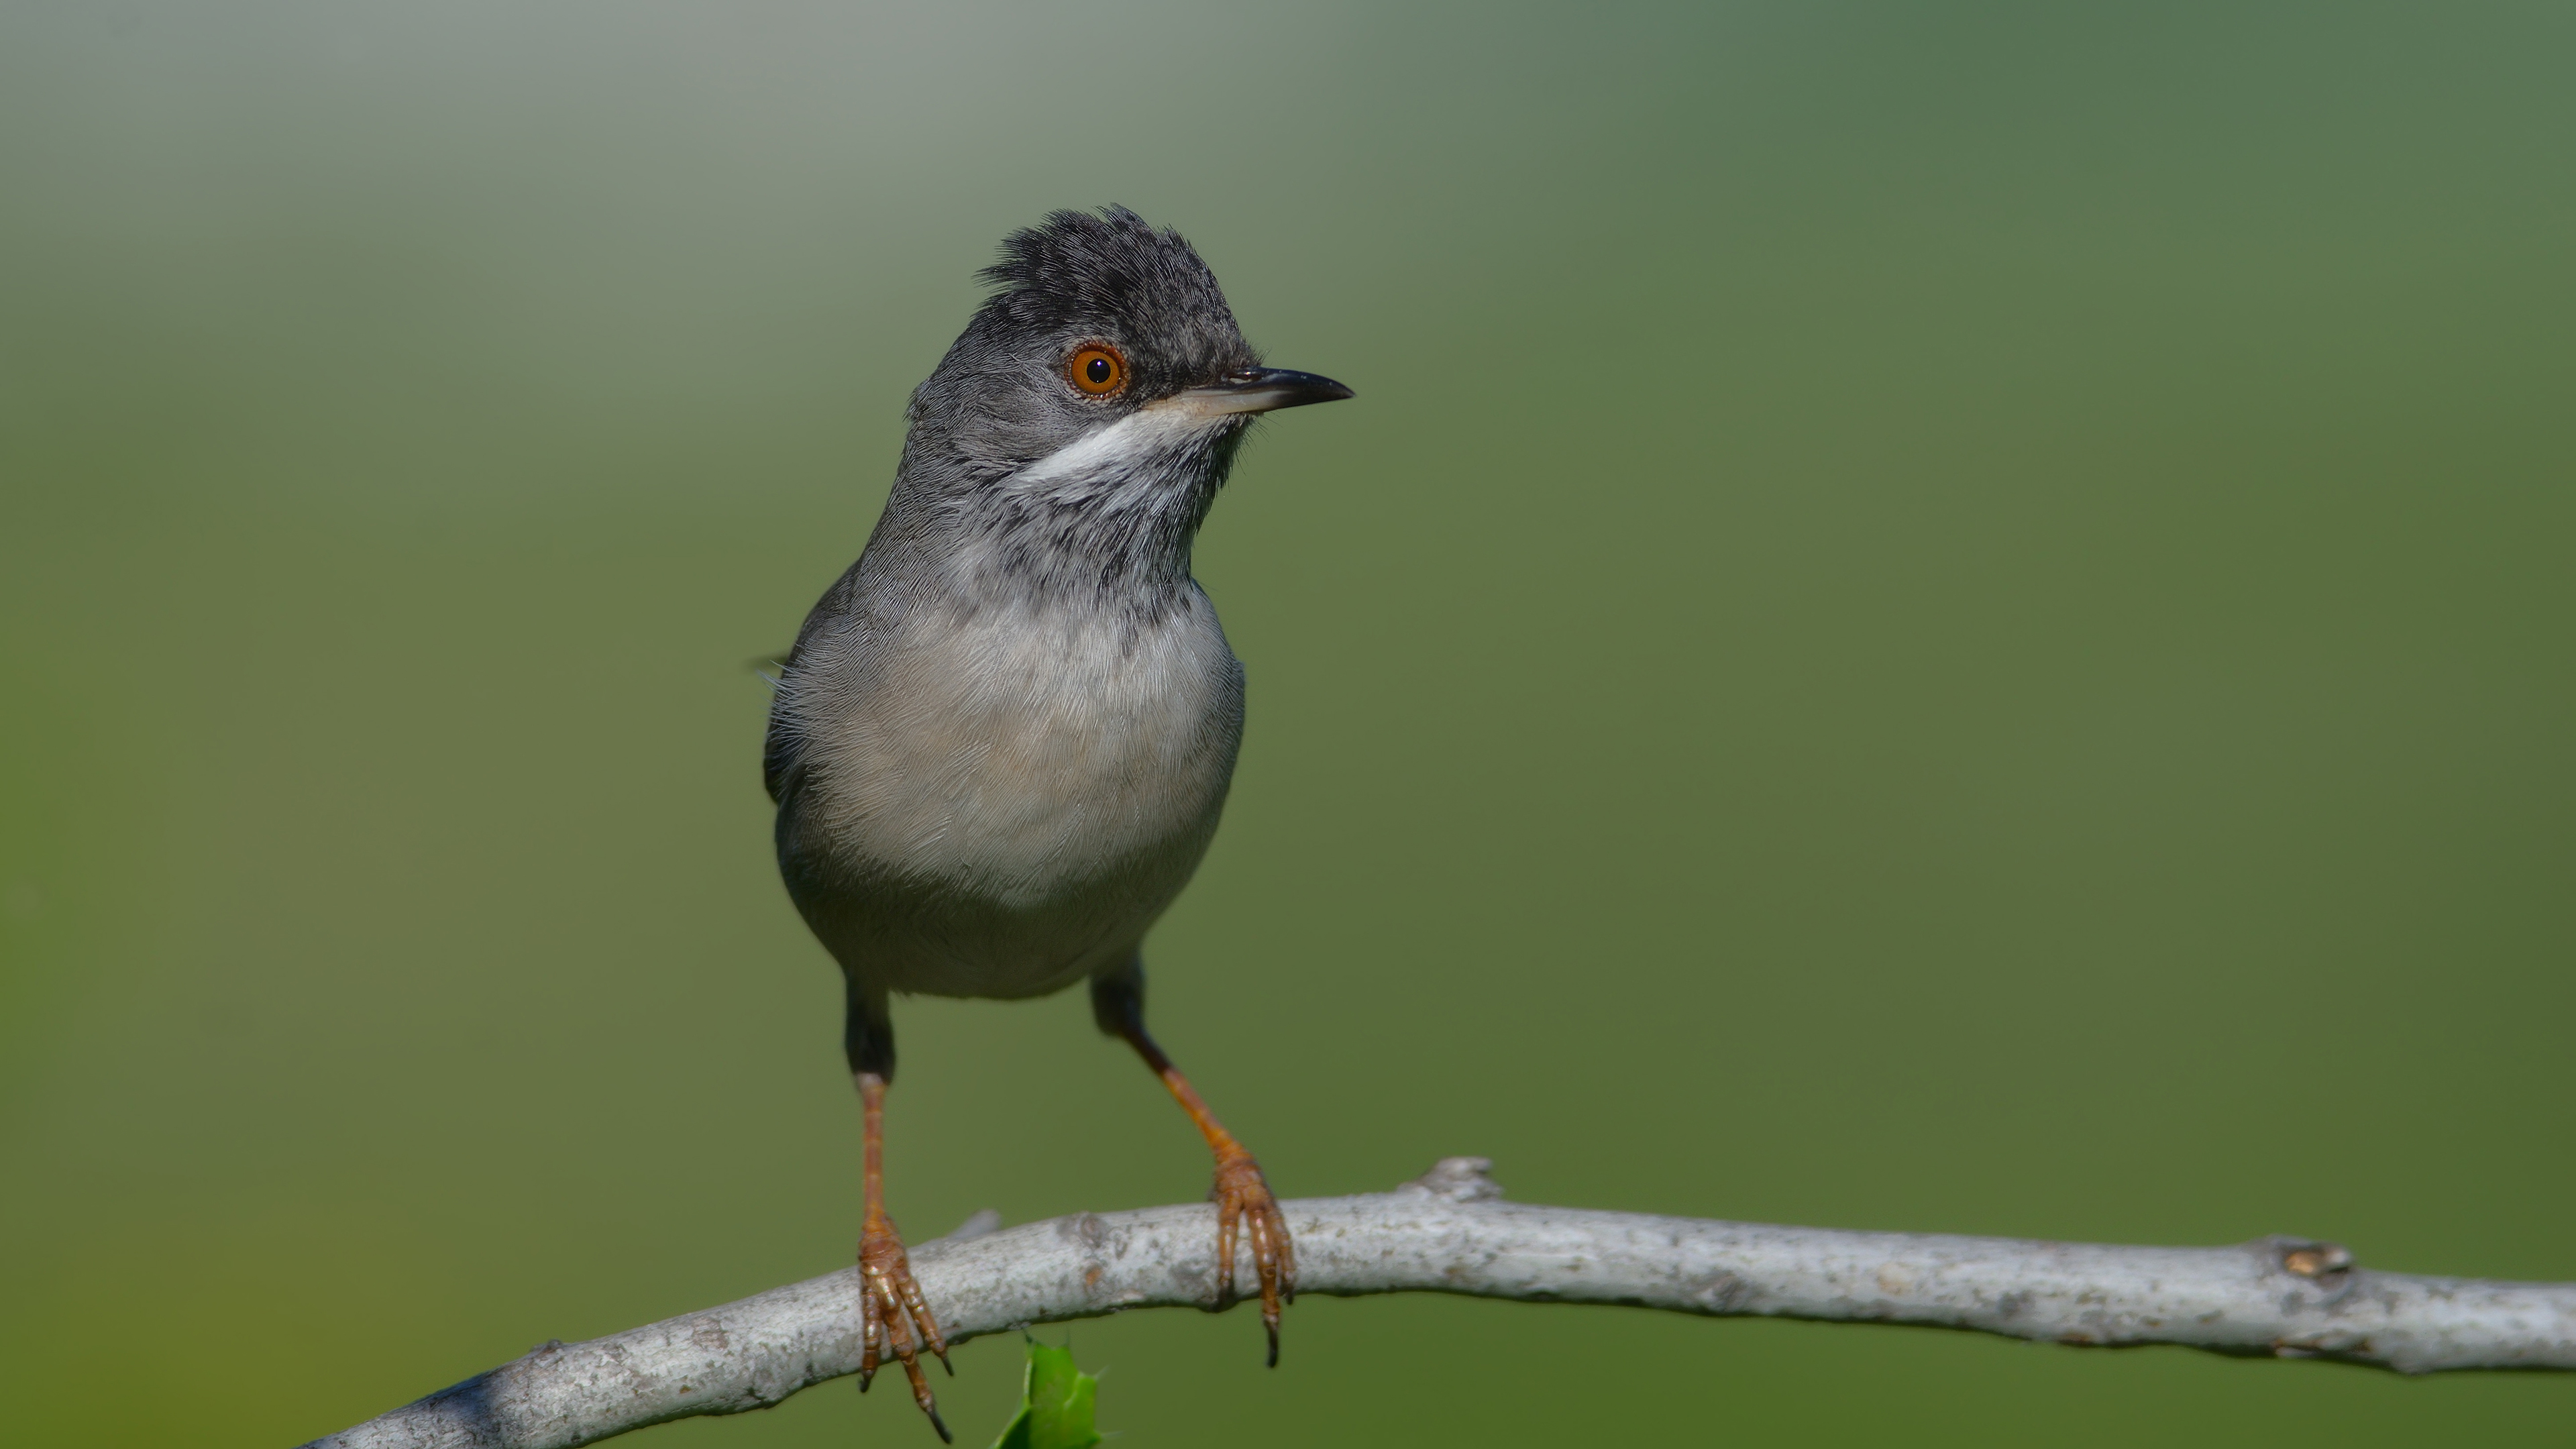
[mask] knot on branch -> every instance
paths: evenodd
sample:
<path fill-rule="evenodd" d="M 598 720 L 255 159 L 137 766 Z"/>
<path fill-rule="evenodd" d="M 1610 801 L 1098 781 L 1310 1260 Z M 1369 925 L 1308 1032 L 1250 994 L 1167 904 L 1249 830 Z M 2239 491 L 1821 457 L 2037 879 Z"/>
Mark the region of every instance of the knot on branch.
<path fill-rule="evenodd" d="M 2272 1235 L 2249 1243 L 2269 1283 L 2278 1285 L 2282 1312 L 2295 1316 L 2324 1311 L 2339 1311 L 2351 1296 L 2358 1280 L 2355 1255 L 2342 1244 L 2287 1235 Z M 2346 1352 L 2351 1345 L 2314 1339 L 2305 1331 L 2278 1339 L 2272 1347 L 2279 1356 Z"/>
<path fill-rule="evenodd" d="M 2283 1269 L 2295 1275 L 2324 1282 L 2351 1269 L 2356 1261 L 2351 1251 L 2341 1244 L 2282 1239 L 2275 1239 L 2281 1250 L 2280 1262 Z"/>
<path fill-rule="evenodd" d="M 1492 1165 L 1491 1159 L 1463 1156 L 1444 1158 L 1421 1177 L 1401 1185 L 1397 1191 L 1426 1193 L 1452 1202 L 1465 1203 L 1501 1200 L 1505 1192 L 1489 1175 Z"/>
<path fill-rule="evenodd" d="M 2280 1274 L 2297 1281 L 2296 1291 L 2304 1292 L 2308 1284 L 2319 1290 L 2318 1303 L 2331 1303 L 2339 1298 L 2352 1286 L 2357 1259 L 2350 1249 L 2341 1244 L 2289 1235 L 2275 1235 L 2257 1239 L 2249 1244 L 2266 1274 Z"/>

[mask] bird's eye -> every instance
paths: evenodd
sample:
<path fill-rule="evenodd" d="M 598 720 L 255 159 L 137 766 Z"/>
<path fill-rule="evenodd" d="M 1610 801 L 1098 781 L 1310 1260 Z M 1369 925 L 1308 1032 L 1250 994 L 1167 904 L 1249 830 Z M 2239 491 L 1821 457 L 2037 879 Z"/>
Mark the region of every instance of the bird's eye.
<path fill-rule="evenodd" d="M 1106 396 L 1116 392 L 1123 386 L 1127 371 L 1123 358 L 1115 349 L 1102 344 L 1091 344 L 1077 350 L 1069 360 L 1067 370 L 1069 379 L 1079 391 L 1092 396 Z"/>

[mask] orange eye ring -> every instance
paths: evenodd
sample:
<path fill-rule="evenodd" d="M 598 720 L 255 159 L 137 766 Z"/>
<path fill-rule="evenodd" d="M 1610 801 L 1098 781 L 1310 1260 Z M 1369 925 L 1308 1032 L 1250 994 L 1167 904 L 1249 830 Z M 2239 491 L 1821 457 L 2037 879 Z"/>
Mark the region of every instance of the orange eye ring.
<path fill-rule="evenodd" d="M 1104 398 L 1123 389 L 1128 370 L 1122 354 L 1106 343 L 1091 343 L 1078 348 L 1068 360 L 1065 374 L 1075 389 L 1088 396 Z"/>

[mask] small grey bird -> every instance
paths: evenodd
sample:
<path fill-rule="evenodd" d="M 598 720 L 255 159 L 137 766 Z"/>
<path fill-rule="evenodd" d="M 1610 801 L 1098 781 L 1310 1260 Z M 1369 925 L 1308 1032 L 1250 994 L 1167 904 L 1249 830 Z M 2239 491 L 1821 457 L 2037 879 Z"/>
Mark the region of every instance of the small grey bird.
<path fill-rule="evenodd" d="M 915 1344 L 947 1361 L 944 1340 L 882 1201 L 882 1106 L 895 1064 L 889 994 L 1034 998 L 1089 979 L 1097 1025 L 1135 1048 L 1197 1125 L 1214 1153 L 1219 1296 L 1230 1296 L 1238 1232 L 1250 1239 L 1273 1366 L 1280 1303 L 1294 1291 L 1294 1246 L 1262 1171 L 1145 1031 L 1141 939 L 1188 881 L 1215 833 L 1242 735 L 1245 677 L 1191 568 L 1193 541 L 1250 425 L 1262 412 L 1353 396 L 1337 381 L 1261 365 L 1207 266 L 1180 236 L 1113 206 L 1096 215 L 1066 211 L 1009 237 L 983 278 L 996 288 L 910 402 L 908 433 L 891 495 L 863 554 L 808 614 L 778 681 L 764 760 L 779 862 L 790 896 L 846 976 L 846 1055 L 863 1105 L 865 1218 L 861 1245 L 864 1389 L 888 1354 L 902 1363 L 918 1404 L 946 1440 Z"/>

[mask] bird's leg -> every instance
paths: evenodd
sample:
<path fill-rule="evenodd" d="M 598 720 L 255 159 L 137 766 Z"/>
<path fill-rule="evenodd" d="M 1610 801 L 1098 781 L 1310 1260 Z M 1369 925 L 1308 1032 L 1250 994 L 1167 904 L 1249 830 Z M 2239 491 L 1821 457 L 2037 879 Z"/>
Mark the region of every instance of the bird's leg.
<path fill-rule="evenodd" d="M 848 1042 L 855 1080 L 863 1104 L 864 1222 L 858 1252 L 863 1343 L 858 1386 L 865 1393 L 880 1365 L 890 1356 L 901 1363 L 916 1402 L 944 1443 L 952 1441 L 919 1362 L 916 1344 L 925 1345 L 954 1376 L 941 1331 L 912 1273 L 898 1229 L 884 1210 L 882 1158 L 883 1101 L 893 1066 L 890 1023 L 884 1018 L 882 1002 L 864 1003 L 856 986 L 852 987 Z"/>
<path fill-rule="evenodd" d="M 1218 1207 L 1217 1303 L 1220 1308 L 1232 1301 L 1238 1235 L 1249 1237 L 1260 1292 L 1269 1366 L 1276 1367 L 1281 1303 L 1294 1301 L 1296 1269 L 1293 1244 L 1283 1214 L 1253 1155 L 1225 1129 L 1198 1093 L 1148 1034 L 1143 1021 L 1143 977 L 1140 957 L 1131 957 L 1124 966 L 1095 977 L 1091 985 L 1096 1019 L 1102 1030 L 1127 1042 L 1154 1071 L 1201 1132 L 1216 1159 L 1211 1198 Z"/>

